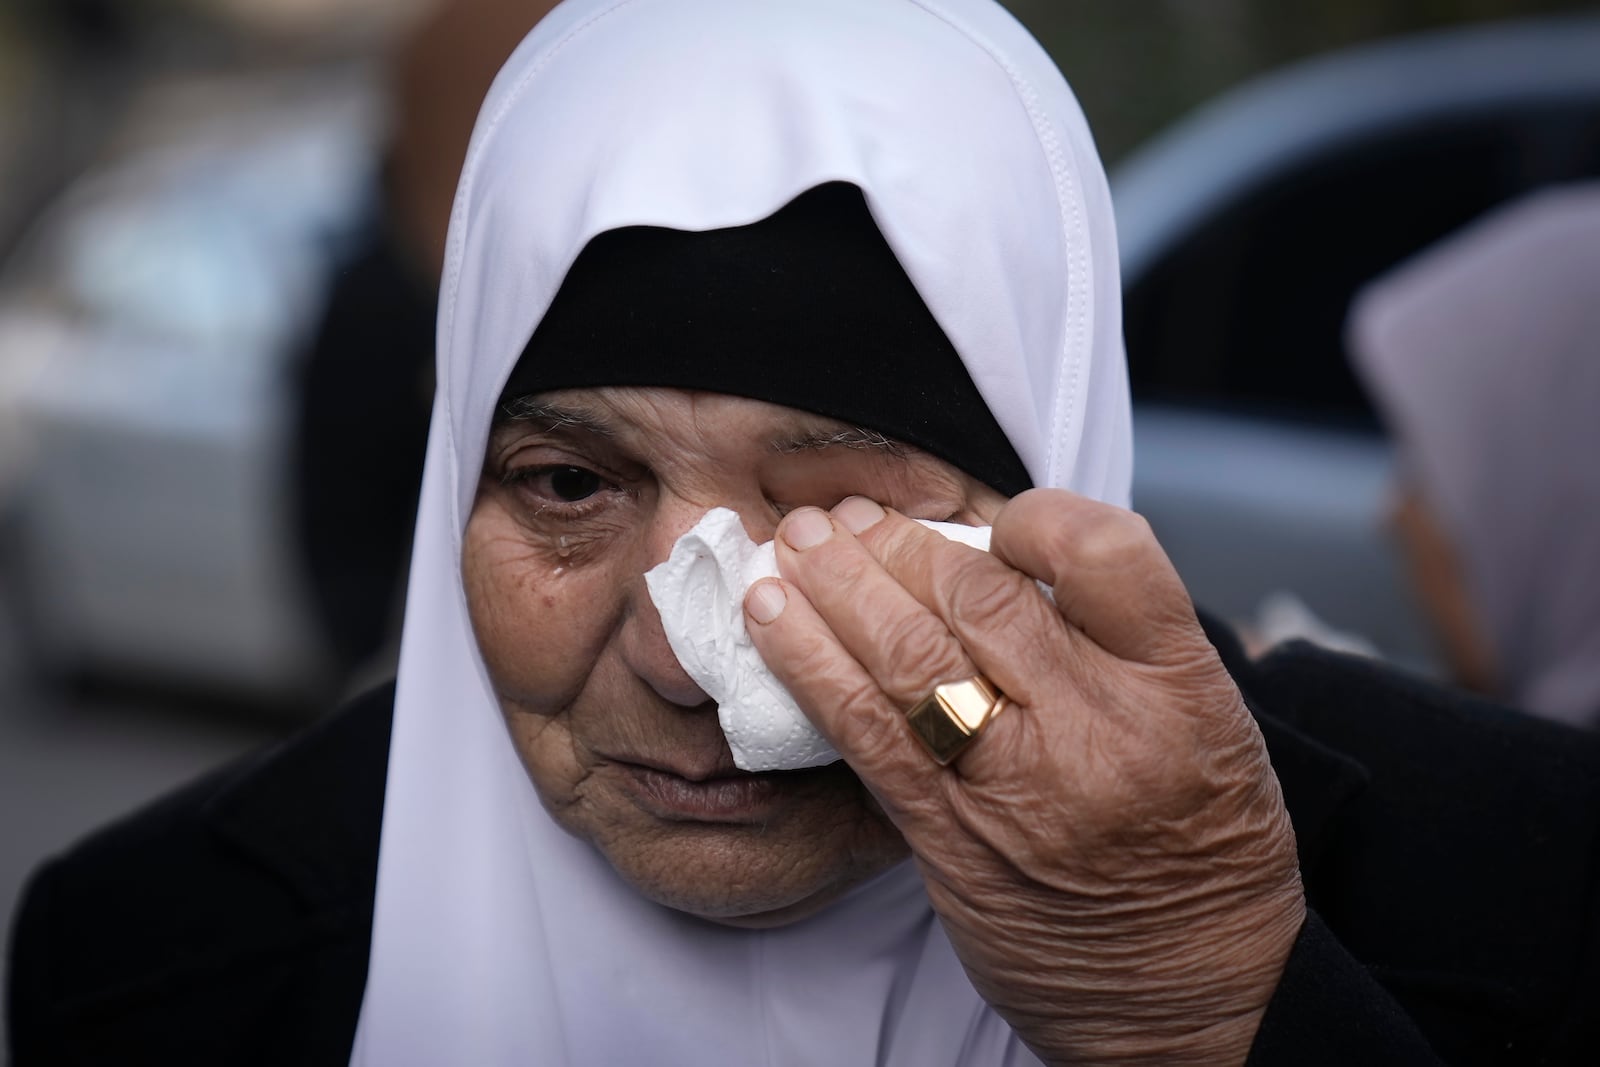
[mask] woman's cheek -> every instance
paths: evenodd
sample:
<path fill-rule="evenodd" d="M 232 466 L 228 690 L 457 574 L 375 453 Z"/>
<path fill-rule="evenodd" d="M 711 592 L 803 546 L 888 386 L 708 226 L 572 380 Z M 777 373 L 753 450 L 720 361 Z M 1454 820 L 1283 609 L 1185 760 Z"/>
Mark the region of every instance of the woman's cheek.
<path fill-rule="evenodd" d="M 505 710 L 552 714 L 574 701 L 612 631 L 623 584 L 612 574 L 614 553 L 603 550 L 593 538 L 584 538 L 581 552 L 575 540 L 568 542 L 573 551 L 563 552 L 558 538 L 532 537 L 491 495 L 478 500 L 463 539 L 463 581 L 473 629 L 491 679 Z"/>

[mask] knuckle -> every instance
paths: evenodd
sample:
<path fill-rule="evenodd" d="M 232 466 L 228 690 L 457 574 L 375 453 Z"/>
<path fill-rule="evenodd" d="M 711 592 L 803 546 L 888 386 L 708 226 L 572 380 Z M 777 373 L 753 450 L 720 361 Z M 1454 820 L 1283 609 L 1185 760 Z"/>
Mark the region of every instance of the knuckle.
<path fill-rule="evenodd" d="M 870 679 L 858 675 L 848 679 L 841 679 L 830 696 L 834 706 L 849 722 L 862 726 L 879 719 L 884 699 L 883 694 Z"/>
<path fill-rule="evenodd" d="M 898 708 L 892 706 L 886 695 L 870 678 L 857 677 L 852 680 L 841 680 L 825 698 L 833 710 L 831 717 L 842 750 L 871 766 L 879 766 L 891 761 L 904 741 L 903 716 Z"/>
<path fill-rule="evenodd" d="M 895 620 L 884 633 L 884 648 L 891 673 L 890 686 L 907 694 L 910 689 L 926 688 L 960 668 L 962 659 L 954 639 L 939 620 L 931 615 L 924 614 Z"/>
<path fill-rule="evenodd" d="M 807 711 L 819 714 L 832 730 L 846 734 L 851 751 L 873 753 L 894 740 L 884 720 L 894 716 L 885 714 L 889 701 L 878 685 L 819 633 L 794 642 L 779 662 L 770 664 L 774 672 Z"/>
<path fill-rule="evenodd" d="M 1142 515 L 1117 508 L 1099 509 L 1070 532 L 1062 531 L 1072 542 L 1072 554 L 1078 566 L 1096 570 L 1116 570 L 1146 561 L 1155 543 L 1151 528 Z"/>
<path fill-rule="evenodd" d="M 864 714 L 850 718 L 853 735 L 850 746 L 853 754 L 870 766 L 887 766 L 898 758 L 906 744 L 910 743 L 902 714 L 879 712 L 875 714 Z"/>
<path fill-rule="evenodd" d="M 773 635 L 767 635 L 766 647 L 761 649 L 764 660 L 775 675 L 791 689 L 801 686 L 818 685 L 839 672 L 838 653 L 821 633 L 801 630 L 788 635 L 786 640 L 776 641 Z"/>
<path fill-rule="evenodd" d="M 950 584 L 947 596 L 947 609 L 956 633 L 984 632 L 1001 629 L 1015 612 L 1021 596 L 1032 595 L 1031 581 L 1016 571 L 985 566 L 969 565 L 958 571 Z"/>
<path fill-rule="evenodd" d="M 872 559 L 863 552 L 850 549 L 843 545 L 835 545 L 819 550 L 814 550 L 804 558 L 812 567 L 814 580 L 836 589 L 851 589 L 868 577 L 874 566 Z"/>

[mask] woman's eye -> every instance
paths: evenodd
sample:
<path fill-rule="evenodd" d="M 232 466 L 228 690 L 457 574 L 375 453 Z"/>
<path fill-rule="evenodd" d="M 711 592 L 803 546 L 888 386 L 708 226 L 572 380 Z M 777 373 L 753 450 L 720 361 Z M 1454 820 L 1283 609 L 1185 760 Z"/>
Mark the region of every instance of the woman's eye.
<path fill-rule="evenodd" d="M 589 497 L 599 491 L 604 484 L 601 478 L 593 472 L 579 467 L 558 467 L 545 472 L 551 494 L 566 502 L 577 502 Z"/>
<path fill-rule="evenodd" d="M 533 495 L 546 501 L 563 504 L 578 504 L 594 496 L 610 484 L 602 476 L 587 468 L 563 465 L 557 466 L 527 467 L 507 472 L 503 479 L 506 484 L 522 486 Z"/>

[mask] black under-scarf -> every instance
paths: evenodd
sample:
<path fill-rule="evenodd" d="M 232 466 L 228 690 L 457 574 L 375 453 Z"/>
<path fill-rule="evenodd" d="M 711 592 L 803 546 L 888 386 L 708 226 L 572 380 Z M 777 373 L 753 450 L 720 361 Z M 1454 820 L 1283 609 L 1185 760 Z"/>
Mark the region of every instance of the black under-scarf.
<path fill-rule="evenodd" d="M 834 181 L 808 190 L 767 218 L 748 225 L 702 231 L 636 225 L 600 233 L 583 247 L 511 374 L 501 401 L 555 389 L 608 386 L 657 386 L 722 392 L 801 409 L 879 432 L 928 451 L 1010 497 L 1032 485 L 1023 464 L 980 395 L 954 347 L 920 297 L 871 217 L 860 189 Z"/>

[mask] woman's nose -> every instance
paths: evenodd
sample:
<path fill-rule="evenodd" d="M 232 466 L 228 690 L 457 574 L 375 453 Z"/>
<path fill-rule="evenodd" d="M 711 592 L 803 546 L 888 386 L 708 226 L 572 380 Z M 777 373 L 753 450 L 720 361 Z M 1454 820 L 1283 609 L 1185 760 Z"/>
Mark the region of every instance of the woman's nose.
<path fill-rule="evenodd" d="M 623 625 L 622 646 L 625 659 L 631 669 L 665 700 L 682 707 L 693 707 L 708 702 L 708 696 L 686 673 L 671 649 L 657 608 L 641 574 L 665 562 L 679 538 L 693 527 L 709 508 L 704 504 L 664 495 L 651 518 L 640 543 L 642 555 L 638 562 L 641 573 L 630 601 L 628 615 Z"/>
<path fill-rule="evenodd" d="M 709 702 L 709 696 L 686 674 L 667 640 L 659 612 L 642 578 L 638 582 L 623 629 L 622 644 L 626 661 L 663 699 L 686 708 Z M 690 500 L 668 495 L 661 500 L 642 541 L 641 572 L 665 562 L 678 540 L 698 523 L 712 506 L 700 500 Z M 727 500 L 719 505 L 735 509 L 748 536 L 755 540 L 771 540 L 776 520 L 758 498 L 752 503 Z"/>
<path fill-rule="evenodd" d="M 694 707 L 708 702 L 708 696 L 687 674 L 672 651 L 665 634 L 659 613 L 641 579 L 622 630 L 622 648 L 625 661 L 636 675 L 644 681 L 665 701 L 683 707 Z"/>

